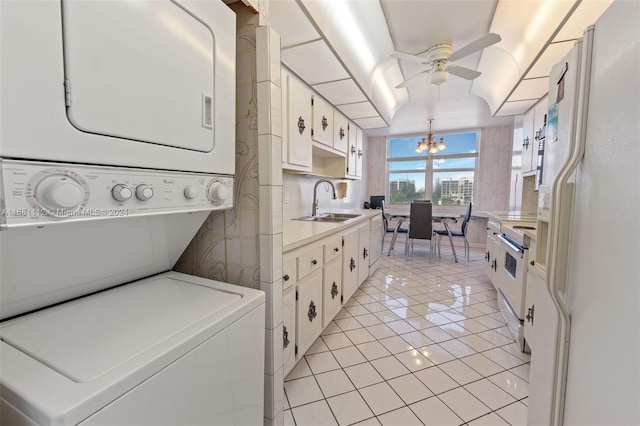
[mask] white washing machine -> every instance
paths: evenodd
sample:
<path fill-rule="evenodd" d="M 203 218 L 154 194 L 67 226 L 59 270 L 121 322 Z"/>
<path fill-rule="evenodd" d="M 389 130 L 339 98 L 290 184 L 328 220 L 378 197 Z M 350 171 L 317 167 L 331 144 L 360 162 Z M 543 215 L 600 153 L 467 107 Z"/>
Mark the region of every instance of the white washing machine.
<path fill-rule="evenodd" d="M 263 415 L 265 293 L 170 271 L 211 211 L 233 208 L 235 165 L 235 16 L 222 1 L 174 0 L 33 0 L 4 0 L 0 2 L 0 219 L 0 425 L 38 424 L 51 425 L 93 424 L 120 425 L 262 424 Z"/>

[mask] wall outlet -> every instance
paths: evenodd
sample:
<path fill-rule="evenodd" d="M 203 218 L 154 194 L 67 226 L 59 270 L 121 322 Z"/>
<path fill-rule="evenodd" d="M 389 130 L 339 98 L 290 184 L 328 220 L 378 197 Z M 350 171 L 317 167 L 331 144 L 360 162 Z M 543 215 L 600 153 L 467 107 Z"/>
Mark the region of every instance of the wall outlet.
<path fill-rule="evenodd" d="M 285 191 L 287 190 L 283 191 L 283 204 L 289 204 L 289 191 Z"/>

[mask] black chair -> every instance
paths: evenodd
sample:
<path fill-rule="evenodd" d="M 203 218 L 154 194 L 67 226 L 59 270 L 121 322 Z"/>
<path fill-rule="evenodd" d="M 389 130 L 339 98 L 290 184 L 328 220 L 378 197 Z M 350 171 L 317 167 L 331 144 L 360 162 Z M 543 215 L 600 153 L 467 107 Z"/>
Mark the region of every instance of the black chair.
<path fill-rule="evenodd" d="M 450 231 L 452 237 L 461 237 L 464 239 L 465 249 L 465 253 L 467 257 L 467 260 L 469 260 L 470 248 L 466 235 L 469 221 L 471 216 L 472 206 L 472 202 L 468 202 L 467 209 L 464 218 L 462 222 L 460 231 L 454 230 Z M 447 230 L 439 229 L 434 231 L 437 237 L 438 252 L 440 256 L 440 241 L 442 236 L 449 236 Z"/>
<path fill-rule="evenodd" d="M 390 255 L 394 245 L 398 233 L 408 233 L 408 228 L 401 228 L 402 221 L 398 221 L 398 222 L 395 226 L 391 226 L 390 222 L 393 217 L 385 212 L 385 202 L 383 198 L 381 201 L 381 206 L 383 222 L 383 229 L 381 249 L 381 253 L 385 252 L 384 251 L 384 240 L 387 233 L 393 233 L 393 237 L 391 242 L 389 251 L 388 255 Z"/>
<path fill-rule="evenodd" d="M 383 195 L 372 195 L 374 196 L 370 196 L 370 209 L 381 209 L 383 208 L 382 204 L 385 200 L 385 196 Z"/>
<path fill-rule="evenodd" d="M 410 220 L 408 229 L 409 229 L 405 246 L 405 254 L 409 255 L 409 246 L 411 246 L 411 253 L 413 253 L 414 244 L 414 240 L 417 239 L 429 240 L 430 244 L 430 257 L 433 258 L 433 252 L 434 234 L 432 220 L 432 205 L 430 202 L 420 201 L 413 201 L 410 206 Z"/>

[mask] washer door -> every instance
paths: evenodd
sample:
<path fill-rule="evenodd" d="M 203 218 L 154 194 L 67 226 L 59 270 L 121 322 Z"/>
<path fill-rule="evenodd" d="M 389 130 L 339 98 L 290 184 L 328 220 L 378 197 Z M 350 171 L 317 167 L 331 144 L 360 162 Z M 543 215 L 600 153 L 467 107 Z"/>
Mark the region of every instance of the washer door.
<path fill-rule="evenodd" d="M 144 142 L 204 152 L 211 152 L 215 145 L 213 128 L 214 118 L 214 34 L 208 26 L 178 4 L 168 1 L 84 1 L 62 0 L 62 18 L 67 115 L 71 123 L 81 131 L 131 140 L 134 143 Z"/>

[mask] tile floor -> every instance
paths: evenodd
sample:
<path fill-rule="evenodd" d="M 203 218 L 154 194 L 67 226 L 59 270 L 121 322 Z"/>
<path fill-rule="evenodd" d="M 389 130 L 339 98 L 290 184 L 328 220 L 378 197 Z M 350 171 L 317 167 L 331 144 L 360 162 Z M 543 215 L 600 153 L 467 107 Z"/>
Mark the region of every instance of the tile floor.
<path fill-rule="evenodd" d="M 404 257 L 403 242 L 399 239 L 394 255 L 381 257 L 379 269 L 368 278 L 285 379 L 285 425 L 309 426 L 316 425 L 471 425 L 525 425 L 528 399 L 529 355 L 521 353 L 511 337 L 497 308 L 495 291 L 484 271 L 484 250 L 472 248 L 470 262 L 461 256 L 458 263 L 453 263 L 451 253 L 442 244 L 442 258 L 429 263 L 427 242 L 417 242 L 413 256 Z"/>

